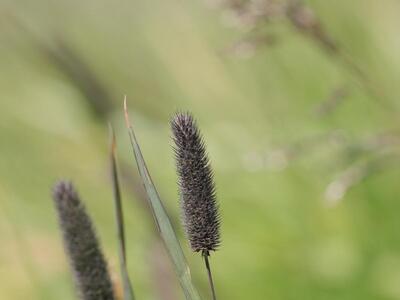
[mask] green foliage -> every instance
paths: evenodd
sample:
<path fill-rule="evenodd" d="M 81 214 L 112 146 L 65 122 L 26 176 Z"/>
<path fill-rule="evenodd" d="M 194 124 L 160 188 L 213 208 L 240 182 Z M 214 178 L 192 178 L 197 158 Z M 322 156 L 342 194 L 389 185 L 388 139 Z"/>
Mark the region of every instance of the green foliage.
<path fill-rule="evenodd" d="M 117 165 L 115 153 L 116 149 L 116 141 L 113 129 L 110 124 L 110 133 L 111 137 L 110 150 L 111 177 L 114 197 L 114 202 L 116 219 L 116 223 L 119 247 L 119 256 L 122 281 L 123 289 L 123 294 L 124 300 L 133 300 L 135 299 L 133 290 L 127 267 L 126 246 L 125 237 L 124 222 L 122 202 L 118 176 Z"/>
<path fill-rule="evenodd" d="M 178 109 L 191 110 L 201 122 L 213 165 L 224 225 L 222 229 L 224 253 L 212 262 L 218 296 L 222 299 L 309 299 L 376 300 L 399 299 L 400 257 L 399 252 L 400 204 L 397 197 L 400 193 L 398 160 L 389 158 L 399 152 L 393 138 L 399 125 L 396 109 L 388 110 L 366 93 L 351 73 L 321 50 L 317 44 L 285 23 L 268 24 L 258 32 L 277 33 L 275 45 L 258 48 L 251 56 L 237 57 L 225 50 L 246 36 L 249 28 L 230 28 L 236 24 L 229 11 L 208 8 L 204 1 L 98 1 L 94 3 L 78 1 L 18 1 L 2 0 L 0 4 L 0 235 L 0 299 L 73 299 L 73 289 L 53 209 L 49 203 L 48 190 L 56 178 L 67 175 L 77 183 L 97 227 L 111 271 L 115 273 L 117 263 L 112 196 L 107 174 L 106 119 L 113 122 L 119 141 L 119 165 L 132 167 L 128 141 L 120 110 L 122 95 L 129 94 L 131 112 L 135 117 L 135 127 L 141 138 L 141 146 L 170 216 L 178 219 L 178 195 L 170 145 L 168 118 Z M 340 0 L 334 1 L 308 0 L 334 40 L 368 73 L 390 102 L 398 106 L 400 62 L 398 52 L 399 2 L 391 0 Z M 148 299 L 157 299 L 165 287 L 180 291 L 173 283 L 154 280 L 153 258 L 148 255 L 153 240 L 152 221 L 130 189 L 138 190 L 134 184 L 123 185 L 128 267 L 134 280 L 135 292 Z M 32 42 L 30 36 L 10 19 L 9 15 L 18 16 L 46 42 L 63 39 L 96 75 L 108 92 L 111 110 L 102 118 L 95 117 L 85 92 Z M 357 166 L 374 171 L 351 187 L 336 205 L 327 207 L 325 192 L 329 185 Z M 206 296 L 208 288 L 201 261 L 188 252 L 186 256 L 198 291 Z M 328 114 L 315 114 L 341 86 L 350 91 Z M 378 149 L 388 151 L 383 170 L 375 165 L 377 150 L 382 142 L 392 146 Z M 184 237 L 177 229 L 178 240 Z"/>
<path fill-rule="evenodd" d="M 181 286 L 187 300 L 199 300 L 200 298 L 197 291 L 194 286 L 191 279 L 190 270 L 177 237 L 167 213 L 155 187 L 149 173 L 132 126 L 129 121 L 126 103 L 126 98 L 124 103 L 125 107 L 126 120 L 130 139 L 139 172 L 144 184 L 158 230 L 162 237 L 171 258 Z"/>

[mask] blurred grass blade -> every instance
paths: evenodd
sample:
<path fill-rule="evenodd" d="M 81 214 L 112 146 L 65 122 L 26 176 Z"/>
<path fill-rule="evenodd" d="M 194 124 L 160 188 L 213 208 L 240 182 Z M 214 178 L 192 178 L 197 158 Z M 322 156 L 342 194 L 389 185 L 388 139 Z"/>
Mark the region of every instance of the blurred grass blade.
<path fill-rule="evenodd" d="M 177 238 L 168 216 L 150 176 L 132 126 L 129 119 L 126 102 L 126 97 L 124 100 L 124 105 L 126 125 L 129 132 L 130 139 L 140 175 L 143 181 L 144 186 L 147 193 L 149 202 L 152 209 L 153 215 L 159 231 L 164 241 L 165 245 L 172 260 L 179 279 L 180 284 L 187 300 L 199 300 L 200 297 L 192 282 L 189 268 L 179 242 Z"/>
<path fill-rule="evenodd" d="M 126 256 L 125 237 L 124 228 L 123 211 L 121 199 L 117 169 L 115 153 L 116 146 L 116 142 L 114 133 L 113 129 L 111 125 L 109 125 L 110 131 L 110 140 L 111 138 L 110 147 L 111 176 L 112 180 L 114 201 L 116 217 L 117 230 L 119 246 L 119 255 L 121 275 L 123 282 L 123 300 L 135 300 L 132 286 L 130 281 L 126 263 Z"/>

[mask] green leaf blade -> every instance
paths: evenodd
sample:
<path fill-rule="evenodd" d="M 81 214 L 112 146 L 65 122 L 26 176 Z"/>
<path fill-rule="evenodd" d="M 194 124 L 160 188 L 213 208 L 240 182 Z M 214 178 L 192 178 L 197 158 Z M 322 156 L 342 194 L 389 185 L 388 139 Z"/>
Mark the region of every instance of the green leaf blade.
<path fill-rule="evenodd" d="M 192 282 L 189 268 L 181 247 L 166 211 L 152 180 L 148 170 L 139 145 L 132 126 L 129 120 L 125 99 L 124 105 L 125 111 L 125 117 L 131 143 L 139 172 L 143 182 L 157 227 L 162 237 L 169 254 L 173 262 L 181 286 L 187 300 L 200 300 L 200 297 Z"/>
<path fill-rule="evenodd" d="M 116 156 L 115 157 L 116 142 L 114 132 L 110 124 L 110 135 L 111 139 L 110 148 L 111 180 L 112 178 L 113 193 L 116 221 L 117 232 L 118 238 L 120 267 L 123 287 L 123 300 L 135 300 L 134 294 L 132 286 L 127 269 L 126 256 L 125 234 L 124 229 L 123 211 L 119 183 L 117 167 Z"/>

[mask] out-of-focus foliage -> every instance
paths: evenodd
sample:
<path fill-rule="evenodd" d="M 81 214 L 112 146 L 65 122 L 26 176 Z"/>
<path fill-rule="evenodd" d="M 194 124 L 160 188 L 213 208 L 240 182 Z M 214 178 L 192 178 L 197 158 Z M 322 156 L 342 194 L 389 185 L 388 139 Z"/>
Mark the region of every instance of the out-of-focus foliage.
<path fill-rule="evenodd" d="M 136 299 L 175 299 L 183 297 L 165 252 L 160 246 L 137 176 L 123 119 L 122 98 L 127 93 L 132 118 L 149 169 L 178 231 L 196 283 L 202 295 L 208 296 L 207 278 L 200 258 L 190 252 L 179 222 L 178 194 L 168 121 L 176 110 L 189 110 L 199 119 L 214 170 L 222 218 L 222 248 L 211 257 L 217 292 L 220 299 L 400 299 L 400 246 L 399 163 L 400 63 L 399 54 L 400 2 L 393 0 L 339 0 L 335 1 L 313 0 L 306 2 L 330 36 L 351 61 L 362 69 L 374 91 L 375 98 L 348 65 L 329 54 L 309 36 L 282 17 L 272 22 L 261 21 L 254 27 L 238 22 L 236 7 L 212 1 L 147 0 L 143 1 L 26 1 L 0 0 L 0 299 L 74 299 L 73 288 L 50 196 L 50 187 L 60 177 L 68 177 L 75 182 L 95 223 L 115 281 L 119 285 L 117 237 L 115 233 L 112 192 L 108 171 L 107 120 L 115 126 L 121 170 L 126 175 L 121 179 L 126 227 L 128 268 L 134 282 Z"/>

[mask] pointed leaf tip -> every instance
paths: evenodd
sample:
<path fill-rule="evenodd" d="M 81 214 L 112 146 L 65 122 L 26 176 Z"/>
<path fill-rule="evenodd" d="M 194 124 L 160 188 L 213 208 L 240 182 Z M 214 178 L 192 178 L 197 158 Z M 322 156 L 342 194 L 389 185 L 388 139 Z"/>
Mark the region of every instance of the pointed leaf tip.
<path fill-rule="evenodd" d="M 127 105 L 127 98 L 125 94 L 124 99 L 124 113 L 126 126 L 128 129 L 131 125 L 129 124 L 131 124 L 129 118 L 128 110 Z"/>
<path fill-rule="evenodd" d="M 110 147 L 110 154 L 113 156 L 115 156 L 116 144 L 116 139 L 114 130 L 111 124 L 112 123 L 108 123 L 109 131 Z"/>

